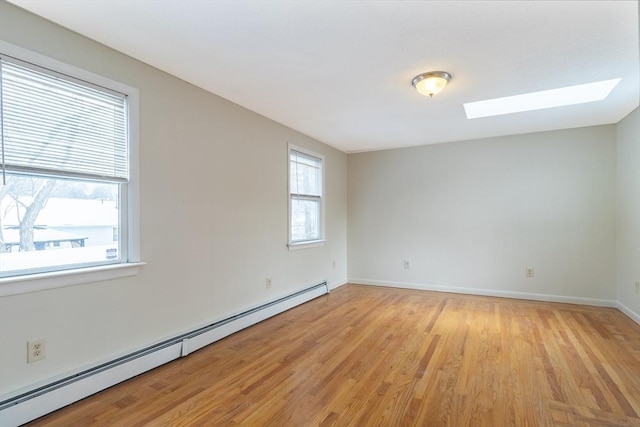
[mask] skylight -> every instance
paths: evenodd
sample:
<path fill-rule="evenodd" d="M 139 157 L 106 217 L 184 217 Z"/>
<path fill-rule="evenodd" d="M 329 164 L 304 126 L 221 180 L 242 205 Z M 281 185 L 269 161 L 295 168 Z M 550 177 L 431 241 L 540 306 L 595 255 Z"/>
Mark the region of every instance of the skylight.
<path fill-rule="evenodd" d="M 468 119 L 486 117 L 556 107 L 599 101 L 605 99 L 622 78 L 608 80 L 560 88 L 480 101 L 463 104 Z"/>

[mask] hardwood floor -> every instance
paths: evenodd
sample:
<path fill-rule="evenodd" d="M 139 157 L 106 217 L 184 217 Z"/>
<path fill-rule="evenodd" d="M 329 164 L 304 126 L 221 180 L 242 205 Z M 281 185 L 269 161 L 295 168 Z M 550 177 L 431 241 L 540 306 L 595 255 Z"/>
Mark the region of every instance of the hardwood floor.
<path fill-rule="evenodd" d="M 354 285 L 346 285 L 326 295 L 233 335 L 195 353 L 95 395 L 33 422 L 34 426 L 397 426 L 640 426 L 640 326 L 615 309 Z"/>

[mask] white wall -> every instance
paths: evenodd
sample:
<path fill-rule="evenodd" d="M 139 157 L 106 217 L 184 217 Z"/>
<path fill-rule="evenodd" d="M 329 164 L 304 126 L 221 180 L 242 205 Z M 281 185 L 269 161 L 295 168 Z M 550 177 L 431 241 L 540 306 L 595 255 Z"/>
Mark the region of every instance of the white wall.
<path fill-rule="evenodd" d="M 640 110 L 638 108 L 617 124 L 617 209 L 616 214 L 617 234 L 617 299 L 625 311 L 636 319 L 640 319 L 640 294 L 635 293 L 635 282 L 640 280 Z"/>
<path fill-rule="evenodd" d="M 615 280 L 615 185 L 616 138 L 614 125 L 602 126 L 355 154 L 348 156 L 348 274 L 350 282 L 408 286 L 422 288 L 525 297 L 551 295 L 555 300 L 611 304 L 616 299 Z M 527 266 L 536 269 L 532 279 L 525 276 Z M 402 268 L 405 260 L 410 262 L 410 270 Z"/>
<path fill-rule="evenodd" d="M 631 286 L 640 276 L 638 259 L 639 235 L 638 109 L 617 126 L 604 126 L 349 155 L 345 154 L 148 66 L 0 1 L 0 37 L 4 40 L 140 89 L 141 139 L 141 254 L 147 264 L 136 277 L 0 298 L 0 395 L 109 359 L 327 279 L 334 286 L 344 283 L 348 275 L 352 281 L 525 296 L 536 294 L 592 302 L 617 300 L 640 314 L 640 301 Z M 289 252 L 287 248 L 286 151 L 288 142 L 314 150 L 326 156 L 327 244 L 322 247 Z M 47 360 L 26 365 L 26 340 L 46 337 Z M 525 278 L 524 268 L 535 267 L 535 278 Z M 272 278 L 272 289 L 265 289 L 265 277 Z M 405 260 L 411 263 L 409 271 L 402 268 Z"/>
<path fill-rule="evenodd" d="M 136 277 L 0 298 L 0 396 L 96 362 L 103 361 L 304 288 L 325 279 L 333 286 L 346 282 L 346 155 L 321 143 L 137 61 L 0 1 L 0 36 L 5 41 L 140 89 L 141 258 L 147 264 Z M 287 246 L 287 142 L 317 151 L 326 157 L 326 210 L 327 242 L 326 246 L 289 252 Z M 26 364 L 26 340 L 46 337 L 47 358 L 39 363 Z M 265 289 L 266 277 L 272 278 L 272 289 Z"/>

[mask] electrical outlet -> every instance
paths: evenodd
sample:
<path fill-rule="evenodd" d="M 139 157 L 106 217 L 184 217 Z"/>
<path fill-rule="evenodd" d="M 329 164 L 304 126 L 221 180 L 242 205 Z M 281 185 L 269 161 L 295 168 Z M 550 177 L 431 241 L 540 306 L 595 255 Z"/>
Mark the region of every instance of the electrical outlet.
<path fill-rule="evenodd" d="M 636 281 L 635 284 L 635 292 L 636 294 L 640 294 L 640 281 Z"/>
<path fill-rule="evenodd" d="M 526 268 L 526 277 L 534 277 L 534 269 L 532 268 Z"/>
<path fill-rule="evenodd" d="M 271 288 L 271 280 L 270 278 L 266 278 L 266 288 L 269 289 Z"/>
<path fill-rule="evenodd" d="M 45 348 L 45 338 L 29 341 L 27 343 L 27 363 L 35 362 L 43 359 L 46 357 Z"/>
<path fill-rule="evenodd" d="M 336 261 L 333 261 L 332 264 L 333 269 L 335 270 L 336 268 Z"/>
<path fill-rule="evenodd" d="M 404 269 L 410 269 L 410 262 L 408 261 L 404 261 L 403 266 L 404 264 Z"/>

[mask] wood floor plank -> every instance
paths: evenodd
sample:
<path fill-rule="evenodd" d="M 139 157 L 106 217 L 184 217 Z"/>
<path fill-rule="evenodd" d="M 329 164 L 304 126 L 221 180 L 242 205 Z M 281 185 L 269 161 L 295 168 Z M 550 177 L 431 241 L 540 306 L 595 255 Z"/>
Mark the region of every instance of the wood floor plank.
<path fill-rule="evenodd" d="M 419 426 L 640 426 L 640 326 L 615 309 L 356 285 L 348 285 L 226 338 L 203 349 L 30 423 L 34 426 Z"/>

